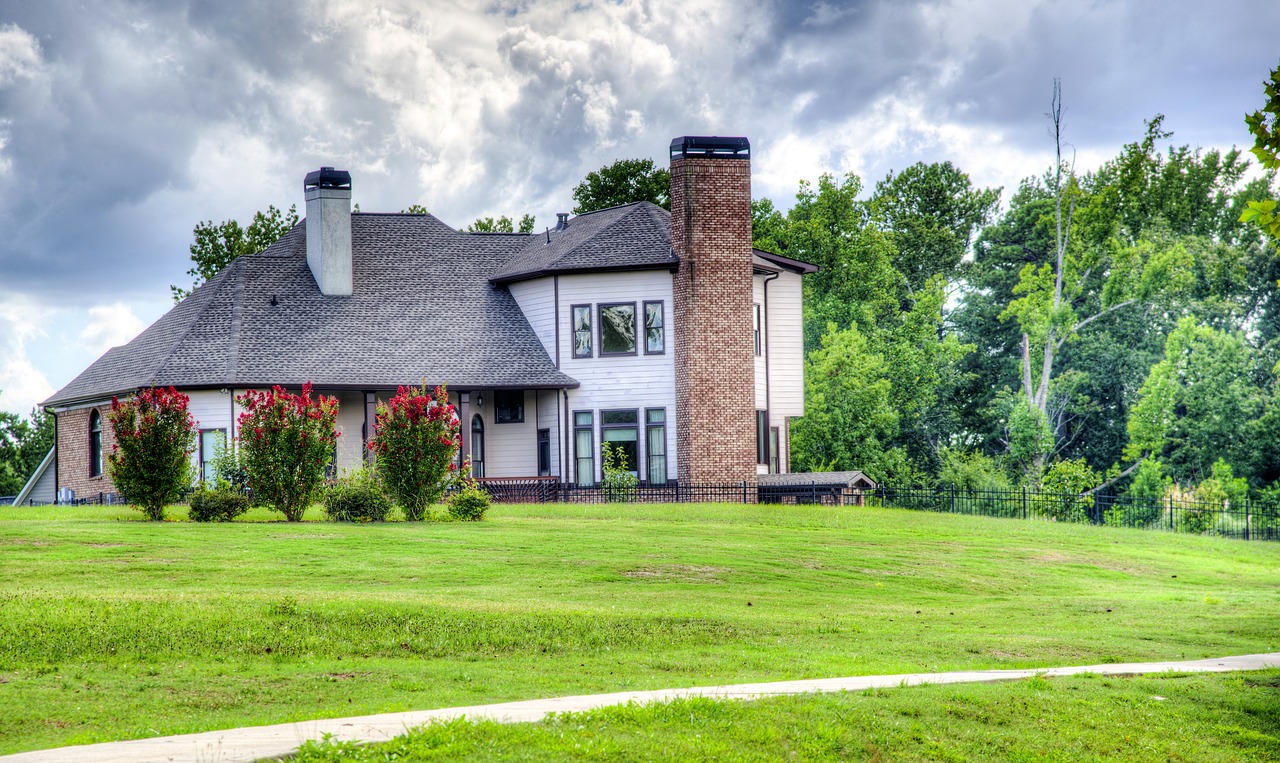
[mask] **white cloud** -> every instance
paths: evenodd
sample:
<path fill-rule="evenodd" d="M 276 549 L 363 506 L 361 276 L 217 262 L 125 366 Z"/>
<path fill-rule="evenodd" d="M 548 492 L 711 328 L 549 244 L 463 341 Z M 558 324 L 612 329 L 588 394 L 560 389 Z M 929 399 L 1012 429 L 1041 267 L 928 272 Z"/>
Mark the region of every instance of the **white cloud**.
<path fill-rule="evenodd" d="M 89 322 L 80 333 L 78 339 L 82 346 L 93 353 L 100 355 L 112 347 L 125 344 L 139 334 L 146 326 L 134 313 L 129 305 L 122 303 L 90 307 L 88 311 Z"/>
<path fill-rule="evenodd" d="M 15 24 L 0 26 L 0 86 L 8 85 L 19 79 L 28 79 L 37 75 L 42 65 L 39 43 L 36 38 Z"/>
<path fill-rule="evenodd" d="M 27 350 L 28 343 L 44 337 L 55 312 L 22 295 L 0 294 L 0 409 L 22 414 L 29 412 L 35 405 L 53 393 L 54 389 L 44 374 L 32 363 Z"/>

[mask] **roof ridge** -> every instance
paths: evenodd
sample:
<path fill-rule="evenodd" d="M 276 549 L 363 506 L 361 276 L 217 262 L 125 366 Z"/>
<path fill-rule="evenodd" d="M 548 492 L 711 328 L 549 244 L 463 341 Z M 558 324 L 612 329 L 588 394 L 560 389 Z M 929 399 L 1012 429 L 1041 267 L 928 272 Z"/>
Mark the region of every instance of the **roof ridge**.
<path fill-rule="evenodd" d="M 652 203 L 645 200 L 628 202 L 588 211 L 574 215 L 575 218 L 581 218 L 601 212 L 611 211 L 623 207 L 641 205 L 647 203 Z"/>
<path fill-rule="evenodd" d="M 547 265 L 553 265 L 567 258 L 583 246 L 594 241 L 599 237 L 632 215 L 639 209 L 643 209 L 644 202 L 634 202 L 628 205 L 616 205 L 608 209 L 617 209 L 627 206 L 634 206 L 632 210 L 618 216 L 613 220 L 604 225 L 593 234 L 588 236 L 564 251 Z"/>

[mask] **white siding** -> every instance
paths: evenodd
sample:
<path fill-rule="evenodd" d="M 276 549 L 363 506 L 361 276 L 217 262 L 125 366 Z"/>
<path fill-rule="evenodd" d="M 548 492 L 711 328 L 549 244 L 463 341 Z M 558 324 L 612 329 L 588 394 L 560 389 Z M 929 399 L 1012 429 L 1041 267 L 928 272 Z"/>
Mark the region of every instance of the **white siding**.
<path fill-rule="evenodd" d="M 484 399 L 484 406 L 476 407 L 477 393 L 471 393 L 471 417 L 480 414 L 484 423 L 485 447 L 484 477 L 526 477 L 537 476 L 535 392 L 528 390 L 524 391 L 524 421 L 520 423 L 495 423 L 496 398 L 493 390 L 484 390 L 479 393 Z M 462 423 L 470 434 L 471 420 Z"/>
<path fill-rule="evenodd" d="M 554 361 L 556 353 L 554 329 L 554 282 L 552 276 L 509 284 L 508 288 L 548 354 Z"/>
<path fill-rule="evenodd" d="M 338 398 L 339 406 L 336 427 L 339 434 L 337 446 L 337 471 L 341 474 L 361 466 L 363 461 L 364 394 L 360 391 L 343 391 L 342 392 L 320 393 Z"/>
<path fill-rule="evenodd" d="M 186 393 L 189 398 L 188 410 L 196 422 L 196 428 L 200 430 L 215 429 L 229 430 L 231 426 L 232 414 L 231 408 L 232 404 L 231 394 L 224 394 L 217 390 L 198 390 Z"/>
<path fill-rule="evenodd" d="M 52 504 L 56 502 L 55 477 L 55 469 L 51 464 L 40 476 L 23 502 L 29 505 L 43 505 Z"/>
<path fill-rule="evenodd" d="M 580 388 L 568 390 L 570 417 L 576 411 L 592 411 L 595 430 L 593 440 L 596 451 L 593 455 L 596 480 L 600 479 L 600 411 L 612 409 L 639 409 L 641 418 L 646 408 L 666 409 L 667 477 L 674 479 L 676 474 L 676 440 L 674 362 L 674 324 L 672 294 L 672 275 L 665 271 L 562 275 L 559 280 L 559 312 L 556 323 L 560 336 L 560 369 L 581 383 Z M 598 303 L 635 302 L 641 325 L 637 355 L 600 357 Z M 664 305 L 665 353 L 658 355 L 644 354 L 643 302 L 659 299 Z M 588 304 L 592 306 L 593 358 L 572 358 L 573 342 L 571 320 L 571 305 Z M 643 418 L 641 420 L 639 457 L 643 465 L 647 460 Z M 570 465 L 575 457 L 570 436 Z M 572 480 L 576 477 L 570 467 L 566 478 Z M 573 428 L 570 420 L 565 427 L 571 436 Z M 647 479 L 646 469 L 642 468 L 640 477 Z M 562 437 L 558 447 L 563 450 L 564 442 Z"/>
<path fill-rule="evenodd" d="M 769 393 L 772 420 L 804 414 L 802 295 L 800 274 L 785 271 L 768 284 L 768 305 Z"/>
<path fill-rule="evenodd" d="M 561 475 L 560 463 L 563 457 L 563 442 L 560 436 L 561 426 L 561 421 L 563 417 L 560 392 L 556 390 L 544 390 L 536 392 L 537 406 L 537 429 L 550 429 L 551 468 L 550 473 L 555 476 Z"/>

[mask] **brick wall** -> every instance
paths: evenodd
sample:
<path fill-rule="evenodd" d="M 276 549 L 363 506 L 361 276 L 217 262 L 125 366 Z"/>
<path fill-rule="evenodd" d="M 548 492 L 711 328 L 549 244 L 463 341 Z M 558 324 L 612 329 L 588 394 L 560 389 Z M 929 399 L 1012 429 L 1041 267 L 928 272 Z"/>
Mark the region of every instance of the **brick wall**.
<path fill-rule="evenodd" d="M 756 478 L 756 433 L 755 429 L 750 160 L 741 158 L 721 157 L 675 157 L 671 163 L 672 241 L 681 263 L 673 284 L 675 331 L 676 414 L 678 475 L 680 482 L 698 484 L 754 483 Z"/>
<path fill-rule="evenodd" d="M 101 417 L 103 454 L 103 475 L 90 478 L 89 419 L 92 408 L 85 408 L 57 413 L 57 454 L 58 488 L 68 487 L 74 490 L 77 498 L 96 497 L 99 492 L 106 493 L 115 492 L 115 487 L 106 475 L 106 457 L 110 452 L 114 441 L 108 416 L 110 409 L 109 403 L 96 407 Z"/>

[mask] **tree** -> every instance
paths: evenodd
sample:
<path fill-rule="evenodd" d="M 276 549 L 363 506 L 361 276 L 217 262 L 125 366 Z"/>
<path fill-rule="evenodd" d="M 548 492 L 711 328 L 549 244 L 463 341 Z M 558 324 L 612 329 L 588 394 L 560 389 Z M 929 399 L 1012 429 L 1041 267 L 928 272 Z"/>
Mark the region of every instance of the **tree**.
<path fill-rule="evenodd" d="M 54 444 L 53 416 L 34 408 L 26 419 L 10 412 L 0 411 L 0 495 L 12 496 L 21 490 Z"/>
<path fill-rule="evenodd" d="M 303 385 L 301 394 L 291 394 L 278 385 L 268 392 L 249 390 L 235 401 L 246 410 L 239 417 L 239 456 L 255 498 L 282 513 L 290 522 L 301 521 L 324 477 L 325 469 L 335 454 L 338 434 L 335 429 L 339 401 L 322 395 L 312 399 L 312 386 L 309 382 Z"/>
<path fill-rule="evenodd" d="M 403 508 L 408 520 L 422 520 L 431 504 L 439 502 L 457 472 L 457 454 L 461 444 L 460 421 L 444 387 L 440 386 L 429 392 L 425 385 L 420 388 L 400 387 L 388 403 L 377 405 L 375 433 L 370 443 L 370 450 L 377 454 L 377 467 L 389 492 Z"/>
<path fill-rule="evenodd" d="M 651 159 L 622 159 L 588 174 L 572 193 L 576 205 L 572 210 L 574 214 L 581 214 L 618 205 L 644 201 L 669 209 L 670 178 L 669 169 L 657 167 Z"/>
<path fill-rule="evenodd" d="M 262 251 L 276 241 L 299 222 L 296 205 L 291 206 L 286 214 L 272 204 L 265 212 L 257 211 L 248 226 L 242 226 L 234 219 L 215 224 L 212 220 L 198 223 L 193 230 L 194 242 L 190 247 L 191 259 L 194 265 L 187 273 L 196 279 L 189 290 L 170 285 L 175 303 L 179 302 L 203 283 L 211 278 L 232 262 L 237 257 Z"/>
<path fill-rule="evenodd" d="M 975 232 L 986 225 L 999 202 L 1000 189 L 975 189 L 968 176 L 949 162 L 929 164 L 918 163 L 897 174 L 891 172 L 877 184 L 870 202 L 871 214 L 879 226 L 887 230 L 896 249 L 893 265 L 902 274 L 910 291 L 920 290 L 930 278 L 941 276 L 953 281 L 958 275 L 958 268 Z"/>
<path fill-rule="evenodd" d="M 1164 359 L 1154 365 L 1142 386 L 1128 421 L 1129 440 L 1124 456 L 1133 461 L 1149 455 L 1158 458 L 1175 481 L 1185 484 L 1199 482 L 1210 474 L 1214 462 L 1221 457 L 1236 465 L 1252 464 L 1266 444 L 1259 438 L 1257 429 L 1266 409 L 1265 389 L 1256 382 L 1258 371 L 1255 353 L 1242 336 L 1204 326 L 1191 317 L 1185 317 L 1167 337 Z"/>
<path fill-rule="evenodd" d="M 1263 108 L 1246 116 L 1245 121 L 1255 141 L 1252 151 L 1264 168 L 1273 171 L 1280 169 L 1280 65 L 1270 73 L 1269 81 L 1263 83 L 1266 100 Z M 1251 201 L 1240 219 L 1245 222 L 1252 221 L 1274 239 L 1280 240 L 1280 215 L 1277 211 L 1277 201 L 1273 199 Z"/>
<path fill-rule="evenodd" d="M 192 482 L 190 457 L 195 447 L 195 423 L 188 410 L 189 398 L 175 389 L 148 388 L 123 401 L 113 397 L 108 418 L 112 427 L 115 443 L 107 460 L 111 480 L 126 502 L 138 507 L 152 520 L 163 521 L 165 504 L 175 501 Z"/>
<path fill-rule="evenodd" d="M 491 217 L 479 218 L 468 228 L 468 232 L 487 232 L 510 233 L 517 232 L 512 218 L 504 215 L 496 219 Z M 530 214 L 526 214 L 521 217 L 518 230 L 519 233 L 531 233 L 535 224 L 535 217 Z"/>

